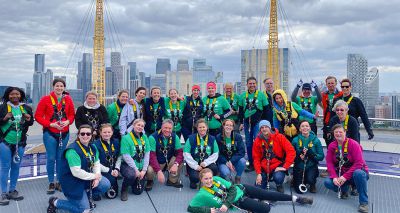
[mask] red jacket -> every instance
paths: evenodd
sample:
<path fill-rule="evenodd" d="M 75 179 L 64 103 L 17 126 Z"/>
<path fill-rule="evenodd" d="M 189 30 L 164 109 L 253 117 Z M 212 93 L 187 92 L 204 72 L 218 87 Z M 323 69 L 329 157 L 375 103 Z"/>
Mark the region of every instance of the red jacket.
<path fill-rule="evenodd" d="M 332 109 L 328 110 L 328 103 L 329 97 L 329 93 L 328 91 L 326 92 L 322 92 L 321 94 L 322 98 L 323 114 L 323 119 L 324 125 L 329 125 L 330 118 L 332 117 Z M 342 98 L 344 92 L 335 90 L 335 95 L 334 95 L 332 107 L 338 99 Z M 333 116 L 335 115 L 334 113 Z"/>
<path fill-rule="evenodd" d="M 253 158 L 254 162 L 253 162 L 256 174 L 261 174 L 263 170 L 266 173 L 274 170 L 279 166 L 281 166 L 288 170 L 293 163 L 296 156 L 296 152 L 292 145 L 289 141 L 285 136 L 281 134 L 276 132 L 276 133 L 270 135 L 269 140 L 273 142 L 272 149 L 275 157 L 270 160 L 270 170 L 268 170 L 267 165 L 267 161 L 265 157 L 263 148 L 262 143 L 265 142 L 265 148 L 268 148 L 268 142 L 263 139 L 258 135 L 254 141 L 252 152 L 253 152 Z"/>
<path fill-rule="evenodd" d="M 59 130 L 55 128 L 50 127 L 50 124 L 56 122 L 53 120 L 52 122 L 51 118 L 53 117 L 54 111 L 54 110 L 50 96 L 52 96 L 54 99 L 58 110 L 61 110 L 62 106 L 62 104 L 58 102 L 57 96 L 52 91 L 49 95 L 42 97 L 38 105 L 34 116 L 36 121 L 43 126 L 43 129 L 47 129 L 51 132 L 55 133 L 59 133 Z M 61 119 L 64 121 L 69 119 L 70 125 L 74 122 L 75 113 L 73 101 L 69 95 L 65 95 L 64 99 L 65 101 L 65 110 L 66 118 Z M 69 126 L 66 126 L 62 131 L 63 133 L 69 131 Z"/>

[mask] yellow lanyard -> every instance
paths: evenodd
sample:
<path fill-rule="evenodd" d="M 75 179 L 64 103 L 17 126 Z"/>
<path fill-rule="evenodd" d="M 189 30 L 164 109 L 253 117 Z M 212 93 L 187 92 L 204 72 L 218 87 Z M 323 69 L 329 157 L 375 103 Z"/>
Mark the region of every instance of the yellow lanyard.
<path fill-rule="evenodd" d="M 117 103 L 118 102 L 114 102 L 117 110 L 117 112 L 119 115 L 121 111 Z"/>
<path fill-rule="evenodd" d="M 231 105 L 234 99 L 234 94 L 233 92 L 229 98 L 230 102 L 230 103 Z M 226 94 L 225 93 L 224 96 L 226 100 L 227 98 Z"/>
<path fill-rule="evenodd" d="M 193 96 L 192 95 L 192 100 L 189 102 L 191 107 L 196 106 L 194 107 L 198 107 L 200 103 L 200 101 L 195 102 L 195 100 Z"/>
<path fill-rule="evenodd" d="M 170 99 L 169 104 L 170 112 L 172 112 L 174 110 L 172 105 L 172 101 Z M 178 99 L 176 106 L 177 106 L 176 109 L 179 113 L 180 106 L 180 102 Z"/>
<path fill-rule="evenodd" d="M 12 112 L 12 109 L 11 105 L 7 104 L 7 112 L 10 113 Z M 26 114 L 26 113 L 22 105 L 20 105 L 19 108 L 22 114 Z"/>
<path fill-rule="evenodd" d="M 132 139 L 135 146 L 138 146 L 138 143 L 135 136 L 134 136 L 132 132 L 130 132 L 130 135 Z M 146 146 L 145 145 L 145 141 L 144 143 L 143 137 L 140 137 L 142 147 Z"/>
<path fill-rule="evenodd" d="M 349 116 L 348 114 L 345 119 L 344 126 L 343 125 L 345 132 L 347 132 L 348 128 L 348 124 Z"/>
<path fill-rule="evenodd" d="M 197 146 L 200 147 L 201 146 L 201 142 L 199 134 L 197 134 Z M 204 146 L 205 148 L 208 144 L 208 135 L 207 135 L 204 141 Z"/>
<path fill-rule="evenodd" d="M 353 98 L 353 96 L 351 96 L 346 103 L 349 105 Z"/>
<path fill-rule="evenodd" d="M 56 103 L 53 97 L 50 95 L 51 101 L 53 106 L 56 106 Z M 65 100 L 63 97 L 62 102 L 62 104 L 65 105 Z"/>
<path fill-rule="evenodd" d="M 218 194 L 218 195 L 222 197 L 219 198 L 223 199 L 223 197 L 224 197 L 226 193 L 225 191 L 225 187 L 219 183 L 214 181 L 213 182 L 213 186 L 217 187 L 219 191 Z M 218 192 L 215 191 L 211 188 L 209 188 L 205 186 L 201 187 L 208 192 L 213 195 L 214 195 Z"/>
<path fill-rule="evenodd" d="M 345 141 L 343 153 L 344 155 L 348 153 L 348 144 L 349 140 L 347 137 L 346 143 Z M 335 151 L 336 153 L 339 152 L 339 144 L 338 142 L 338 146 L 336 150 Z M 341 154 L 341 149 L 340 152 Z"/>
<path fill-rule="evenodd" d="M 303 143 L 301 139 L 299 137 L 299 146 L 300 148 L 303 147 Z M 308 145 L 309 148 L 312 148 L 313 146 L 313 142 L 312 139 Z"/>
<path fill-rule="evenodd" d="M 102 146 L 105 152 L 108 153 L 108 150 L 106 145 L 101 141 Z M 114 144 L 111 144 L 111 149 L 113 153 L 115 151 Z"/>
<path fill-rule="evenodd" d="M 211 98 L 213 99 L 212 104 L 212 106 L 215 105 L 217 98 L 215 97 Z M 210 100 L 208 97 L 206 104 L 207 105 L 207 109 L 209 109 L 209 106 Z"/>
<path fill-rule="evenodd" d="M 91 158 L 93 155 L 92 149 L 91 148 L 89 144 L 90 157 L 89 155 L 85 149 L 83 148 L 82 144 L 78 141 L 76 141 L 79 146 L 84 154 L 86 158 L 92 159 Z"/>

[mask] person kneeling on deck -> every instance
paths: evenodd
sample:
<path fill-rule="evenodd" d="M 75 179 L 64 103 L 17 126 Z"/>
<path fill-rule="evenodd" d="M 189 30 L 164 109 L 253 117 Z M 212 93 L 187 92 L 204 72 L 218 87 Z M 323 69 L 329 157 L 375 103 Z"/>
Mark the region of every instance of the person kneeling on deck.
<path fill-rule="evenodd" d="M 147 136 L 143 132 L 145 124 L 144 120 L 140 118 L 133 121 L 133 130 L 128 134 L 122 137 L 121 144 L 121 150 L 120 152 L 122 156 L 123 162 L 121 165 L 121 173 L 124 178 L 122 185 L 121 192 L 121 201 L 128 201 L 128 189 L 131 185 L 133 194 L 139 195 L 143 192 L 145 181 L 145 176 L 148 168 L 150 156 L 150 147 Z"/>
<path fill-rule="evenodd" d="M 50 213 L 55 213 L 57 209 L 62 209 L 75 213 L 88 212 L 96 207 L 93 201 L 93 194 L 97 192 L 104 193 L 111 187 L 111 185 L 107 178 L 102 178 L 101 174 L 99 157 L 99 153 L 96 147 L 92 144 L 90 144 L 93 134 L 93 130 L 91 126 L 84 124 L 78 128 L 78 139 L 67 147 L 62 156 L 61 161 L 61 167 L 60 182 L 65 196 L 68 200 L 59 199 L 54 196 L 50 197 L 47 212 Z"/>
<path fill-rule="evenodd" d="M 101 169 L 102 175 L 108 179 L 111 183 L 111 187 L 105 194 L 106 198 L 113 199 L 118 195 L 118 185 L 117 178 L 119 174 L 121 162 L 121 156 L 119 155 L 120 149 L 119 141 L 113 137 L 113 129 L 111 124 L 106 123 L 101 125 L 99 130 L 100 138 L 94 142 L 96 147 L 99 152 L 99 157 L 101 165 Z M 93 198 L 95 201 L 101 199 L 100 194 L 95 194 Z"/>
<path fill-rule="evenodd" d="M 276 185 L 277 191 L 283 193 L 284 189 L 282 185 L 284 181 L 286 175 L 289 168 L 294 161 L 296 154 L 295 150 L 291 144 L 285 136 L 277 132 L 275 133 L 271 132 L 271 126 L 270 122 L 266 120 L 262 120 L 259 124 L 260 133 L 256 138 L 254 142 L 253 151 L 253 157 L 255 170 L 257 175 L 256 180 L 256 185 L 264 189 L 269 189 L 269 182 L 272 178 Z"/>
<path fill-rule="evenodd" d="M 332 130 L 335 140 L 331 143 L 329 145 L 326 158 L 327 168 L 329 175 L 324 182 L 325 187 L 338 193 L 338 197 L 344 199 L 348 197 L 349 184 L 354 183 L 359 193 L 359 212 L 368 213 L 368 205 L 367 182 L 369 178 L 368 167 L 362 155 L 362 147 L 354 140 L 347 137 L 344 128 L 341 124 L 337 124 L 332 127 Z"/>
<path fill-rule="evenodd" d="M 324 154 L 322 146 L 320 141 L 316 135 L 312 130 L 310 123 L 306 120 L 301 120 L 300 123 L 300 134 L 293 139 L 292 144 L 296 151 L 296 157 L 293 169 L 293 178 L 295 191 L 300 194 L 304 193 L 308 191 L 307 184 L 310 185 L 310 193 L 316 193 L 316 185 L 317 177 L 319 176 L 318 163 L 324 159 Z"/>
<path fill-rule="evenodd" d="M 206 168 L 199 173 L 202 186 L 190 203 L 188 208 L 188 212 L 197 213 L 202 213 L 209 212 L 213 213 L 220 212 L 225 212 L 236 209 L 257 213 L 266 213 L 270 212 L 270 204 L 262 202 L 266 200 L 271 201 L 292 201 L 301 204 L 312 204 L 314 199 L 307 197 L 293 196 L 275 192 L 271 192 L 246 184 L 233 184 L 220 177 L 214 176 L 211 170 Z"/>
<path fill-rule="evenodd" d="M 199 172 L 205 168 L 208 168 L 212 170 L 214 174 L 218 174 L 218 168 L 216 164 L 218 157 L 219 153 L 219 149 L 217 143 L 213 135 L 208 134 L 208 127 L 204 119 L 199 119 L 196 123 L 196 127 L 198 133 L 190 135 L 186 142 L 183 155 L 185 160 L 187 164 L 187 171 L 189 175 L 190 183 L 190 188 L 195 189 L 197 188 L 197 184 L 199 181 Z"/>
<path fill-rule="evenodd" d="M 149 191 L 152 189 L 154 177 L 157 173 L 157 178 L 160 183 L 165 183 L 165 177 L 163 171 L 168 170 L 168 175 L 167 186 L 173 186 L 179 188 L 183 188 L 180 180 L 180 176 L 183 166 L 182 162 L 183 160 L 183 151 L 180 139 L 176 134 L 172 132 L 173 127 L 175 123 L 170 119 L 165 119 L 163 122 L 160 130 L 154 133 L 149 137 L 150 151 L 150 165 L 147 171 L 147 184 L 145 190 Z"/>

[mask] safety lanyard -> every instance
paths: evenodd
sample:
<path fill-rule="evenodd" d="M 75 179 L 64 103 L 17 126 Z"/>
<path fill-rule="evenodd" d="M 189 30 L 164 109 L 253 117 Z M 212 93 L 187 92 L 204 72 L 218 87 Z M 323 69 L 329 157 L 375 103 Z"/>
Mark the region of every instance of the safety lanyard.
<path fill-rule="evenodd" d="M 207 111 L 212 112 L 214 110 L 215 104 L 217 100 L 217 98 L 215 97 L 211 98 L 213 99 L 211 108 L 209 107 L 210 101 L 210 100 L 208 97 L 206 103 L 206 107 Z"/>
<path fill-rule="evenodd" d="M 353 98 L 353 96 L 350 96 L 350 97 L 346 103 L 349 105 Z"/>
<path fill-rule="evenodd" d="M 203 160 L 203 159 L 205 155 L 206 149 L 208 145 L 208 134 L 207 134 L 205 139 L 204 141 L 203 148 L 201 148 L 201 141 L 200 136 L 198 133 L 196 138 L 197 146 L 197 147 L 199 151 L 201 160 Z"/>
<path fill-rule="evenodd" d="M 311 97 L 308 97 L 307 100 L 307 106 L 306 106 L 304 101 L 304 97 L 300 97 L 300 101 L 303 109 L 309 109 L 311 105 Z"/>
<path fill-rule="evenodd" d="M 252 102 L 250 105 L 249 97 L 249 93 L 247 90 L 246 94 L 245 99 L 246 97 L 246 105 L 247 107 L 245 108 L 249 108 L 251 111 L 251 108 L 255 105 L 256 99 L 257 101 L 259 91 L 257 90 L 256 89 L 255 94 L 253 98 Z"/>
<path fill-rule="evenodd" d="M 223 136 L 223 143 L 228 151 L 231 151 L 235 145 L 235 141 L 234 134 L 233 134 L 230 145 L 231 145 L 229 149 L 228 148 L 227 144 L 226 143 L 224 133 Z"/>
<path fill-rule="evenodd" d="M 338 153 L 341 159 L 343 156 L 346 157 L 348 153 L 348 144 L 349 140 L 347 137 L 347 141 L 346 139 L 343 150 L 343 153 L 342 152 L 341 148 L 340 150 L 339 148 L 339 144 L 338 142 L 338 146 L 336 150 L 335 149 L 336 156 Z"/>
<path fill-rule="evenodd" d="M 302 148 L 303 147 L 303 143 L 301 139 L 299 137 L 299 147 Z M 312 148 L 313 146 L 313 140 L 311 140 L 308 145 L 308 148 Z"/>
<path fill-rule="evenodd" d="M 108 153 L 109 152 L 107 147 L 103 142 L 101 139 L 101 143 L 104 150 L 107 155 Z M 112 154 L 113 154 L 115 150 L 114 145 L 115 144 L 111 144 L 111 148 Z"/>
<path fill-rule="evenodd" d="M 136 153 L 140 155 L 139 151 L 140 152 L 143 153 L 145 148 L 145 143 L 142 136 L 141 138 L 140 136 L 141 146 L 141 150 L 140 147 L 137 141 L 135 136 L 134 136 L 132 132 L 130 132 L 130 135 L 132 139 L 138 153 Z"/>
<path fill-rule="evenodd" d="M 61 101 L 62 106 L 60 110 L 59 110 L 54 98 L 50 95 L 51 101 L 53 106 L 57 113 L 59 113 L 63 111 L 65 106 L 65 100 L 63 97 Z"/>
<path fill-rule="evenodd" d="M 117 102 L 114 102 L 115 105 L 117 110 L 118 115 L 120 115 L 121 111 L 119 106 L 118 106 Z"/>
<path fill-rule="evenodd" d="M 344 122 L 343 127 L 345 131 L 346 133 L 348 129 L 348 125 L 349 115 L 347 115 Z"/>
<path fill-rule="evenodd" d="M 175 118 L 179 118 L 180 106 L 180 102 L 179 100 L 176 102 L 176 116 L 175 113 L 174 114 L 175 110 L 173 109 L 172 100 L 170 100 L 169 103 L 169 107 L 171 115 L 171 117 L 175 122 Z"/>
<path fill-rule="evenodd" d="M 161 134 L 161 130 L 159 130 L 158 135 L 159 133 L 158 140 L 159 138 L 159 143 L 161 148 L 160 149 L 163 154 L 164 154 L 165 158 L 167 158 L 168 151 L 170 146 L 171 146 L 173 141 L 172 140 L 172 135 L 170 136 L 166 145 L 164 145 Z"/>
<path fill-rule="evenodd" d="M 90 156 L 89 154 L 86 150 L 82 145 L 80 142 L 81 141 L 76 141 L 79 146 L 84 154 L 87 160 L 88 158 L 89 160 L 89 169 L 91 170 L 93 166 L 94 161 L 93 157 L 94 159 L 94 155 L 90 146 L 89 144 L 89 148 Z"/>
<path fill-rule="evenodd" d="M 266 140 L 263 140 L 262 145 L 263 149 L 265 153 L 265 157 L 266 159 L 270 159 L 271 155 L 271 153 L 273 150 L 273 142 L 272 140 L 268 142 L 268 148 L 266 148 L 265 141 Z"/>
<path fill-rule="evenodd" d="M 233 108 L 234 94 L 233 92 L 229 98 L 229 103 L 232 108 Z M 226 100 L 227 98 L 226 94 L 225 93 L 224 96 Z"/>
<path fill-rule="evenodd" d="M 225 200 L 227 196 L 226 187 L 220 183 L 215 181 L 213 181 L 213 186 L 215 186 L 216 187 L 218 191 L 215 191 L 212 186 L 211 188 L 204 186 L 202 188 L 209 193 L 220 198 L 220 199 Z"/>

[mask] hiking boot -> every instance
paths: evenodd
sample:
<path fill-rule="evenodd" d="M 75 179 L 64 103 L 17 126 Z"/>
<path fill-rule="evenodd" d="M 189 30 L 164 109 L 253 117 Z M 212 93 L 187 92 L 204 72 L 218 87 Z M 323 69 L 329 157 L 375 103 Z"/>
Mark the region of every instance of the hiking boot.
<path fill-rule="evenodd" d="M 358 210 L 359 212 L 364 213 L 368 213 L 369 209 L 369 208 L 368 204 L 360 204 Z"/>
<path fill-rule="evenodd" d="M 237 176 L 235 178 L 235 184 L 240 184 L 241 182 L 241 177 Z"/>
<path fill-rule="evenodd" d="M 296 202 L 302 205 L 307 204 L 312 205 L 313 203 L 313 199 L 312 197 L 300 196 L 296 199 Z"/>
<path fill-rule="evenodd" d="M 178 181 L 175 183 L 174 183 L 169 180 L 167 180 L 166 185 L 168 186 L 172 186 L 178 188 L 183 188 L 183 184 L 179 181 Z"/>
<path fill-rule="evenodd" d="M 284 189 L 282 185 L 277 185 L 276 187 L 278 192 L 283 193 L 284 193 Z"/>
<path fill-rule="evenodd" d="M 358 196 L 359 194 L 356 188 L 351 187 L 350 195 L 353 196 Z"/>
<path fill-rule="evenodd" d="M 58 182 L 56 182 L 55 185 L 55 190 L 59 190 L 57 191 L 62 192 L 61 184 Z"/>
<path fill-rule="evenodd" d="M 19 201 L 24 199 L 24 197 L 20 195 L 19 194 L 17 190 L 13 190 L 15 191 L 10 191 L 8 194 L 8 199 L 12 200 Z"/>
<path fill-rule="evenodd" d="M 147 180 L 145 188 L 146 191 L 151 191 L 153 186 L 154 182 L 153 180 Z"/>
<path fill-rule="evenodd" d="M 124 186 L 124 185 L 123 183 L 121 190 L 121 201 L 127 201 L 128 199 L 128 186 Z"/>
<path fill-rule="evenodd" d="M 55 184 L 54 183 L 50 183 L 47 191 L 47 194 L 54 194 L 55 192 Z"/>
<path fill-rule="evenodd" d="M 253 172 L 255 170 L 253 165 L 251 164 L 250 164 L 246 167 L 245 172 L 248 173 L 249 172 Z"/>
<path fill-rule="evenodd" d="M 58 198 L 54 196 L 51 196 L 49 199 L 49 205 L 47 209 L 47 213 L 56 213 L 56 209 L 57 209 L 55 205 L 55 202 Z"/>
<path fill-rule="evenodd" d="M 316 193 L 317 192 L 316 185 L 315 184 L 311 184 L 310 187 L 310 193 Z"/>
<path fill-rule="evenodd" d="M 9 201 L 8 196 L 6 193 L 2 193 L 0 199 L 0 205 L 2 206 L 9 205 Z"/>
<path fill-rule="evenodd" d="M 193 182 L 190 182 L 190 188 L 193 189 L 197 189 L 197 184 Z"/>
<path fill-rule="evenodd" d="M 347 199 L 349 197 L 349 193 L 347 192 L 341 192 L 341 194 L 340 198 L 343 199 Z"/>

